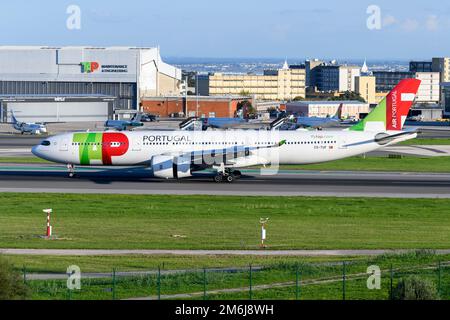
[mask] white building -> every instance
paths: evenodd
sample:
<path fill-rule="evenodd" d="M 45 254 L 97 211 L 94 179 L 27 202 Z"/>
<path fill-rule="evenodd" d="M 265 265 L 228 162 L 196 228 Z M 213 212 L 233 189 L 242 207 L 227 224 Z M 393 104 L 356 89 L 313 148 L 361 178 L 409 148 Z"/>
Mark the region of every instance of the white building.
<path fill-rule="evenodd" d="M 360 76 L 361 74 L 361 68 L 357 66 L 349 66 L 343 65 L 339 67 L 339 92 L 351 91 L 355 92 L 355 77 Z"/>
<path fill-rule="evenodd" d="M 439 103 L 440 97 L 440 72 L 416 72 L 416 79 L 422 80 L 418 90 L 415 101 L 418 103 Z"/>
<path fill-rule="evenodd" d="M 107 47 L 49 47 L 27 46 L 2 46 L 0 50 L 0 95 L 3 99 L 0 108 L 0 121 L 7 121 L 12 107 L 22 121 L 79 121 L 104 120 L 112 117 L 111 110 L 107 110 L 106 104 L 99 104 L 84 106 L 83 110 L 91 110 L 82 117 L 79 113 L 74 117 L 74 107 L 70 104 L 65 104 L 63 100 L 75 97 L 89 96 L 91 100 L 99 97 L 112 99 L 112 111 L 117 114 L 138 109 L 141 96 L 180 95 L 181 85 L 181 70 L 163 62 L 161 58 L 159 48 Z M 34 97 L 45 96 L 47 100 L 41 104 L 35 98 L 32 103 L 13 101 L 16 97 Z M 48 102 L 53 97 L 55 98 L 55 105 Z M 45 118 L 41 111 L 45 106 L 46 110 Z M 9 98 L 12 102 L 6 103 Z"/>
<path fill-rule="evenodd" d="M 289 114 L 294 114 L 298 116 L 311 117 L 323 117 L 332 116 L 336 114 L 338 108 L 341 104 L 343 105 L 342 112 L 342 117 L 345 118 L 354 117 L 357 119 L 364 115 L 367 115 L 370 111 L 370 107 L 368 103 L 357 101 L 294 101 L 286 103 L 286 112 Z"/>

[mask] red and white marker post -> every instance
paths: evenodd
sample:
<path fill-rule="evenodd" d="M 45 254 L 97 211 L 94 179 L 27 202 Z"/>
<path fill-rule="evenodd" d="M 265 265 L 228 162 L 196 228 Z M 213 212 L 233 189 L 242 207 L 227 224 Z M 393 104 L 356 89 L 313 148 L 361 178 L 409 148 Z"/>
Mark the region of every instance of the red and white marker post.
<path fill-rule="evenodd" d="M 44 209 L 43 212 L 46 213 L 47 213 L 47 224 L 46 233 L 46 237 L 49 238 L 52 236 L 52 227 L 50 223 L 51 213 L 52 213 L 52 209 Z"/>
<path fill-rule="evenodd" d="M 266 229 L 266 225 L 269 219 L 270 218 L 260 218 L 261 230 L 261 242 L 260 246 L 261 248 L 265 248 L 267 247 L 264 242 L 266 239 L 267 234 Z"/>

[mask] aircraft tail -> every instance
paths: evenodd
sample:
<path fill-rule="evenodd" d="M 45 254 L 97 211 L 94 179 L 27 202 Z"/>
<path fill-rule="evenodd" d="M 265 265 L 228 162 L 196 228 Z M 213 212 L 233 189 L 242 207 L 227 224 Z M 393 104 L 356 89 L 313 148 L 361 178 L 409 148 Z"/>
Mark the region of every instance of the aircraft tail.
<path fill-rule="evenodd" d="M 139 122 L 141 122 L 142 116 L 143 114 L 139 112 L 133 117 L 132 121 Z"/>
<path fill-rule="evenodd" d="M 16 118 L 14 114 L 14 112 L 15 111 L 11 110 L 11 115 L 12 123 L 15 124 L 19 122 Z"/>
<path fill-rule="evenodd" d="M 409 111 L 413 103 L 421 81 L 417 79 L 409 78 L 400 81 L 397 85 L 361 122 L 349 128 L 352 131 L 401 131 Z"/>
<path fill-rule="evenodd" d="M 336 119 L 340 120 L 342 117 L 342 112 L 343 104 L 341 103 L 338 108 L 336 114 L 332 117 L 335 119 Z"/>

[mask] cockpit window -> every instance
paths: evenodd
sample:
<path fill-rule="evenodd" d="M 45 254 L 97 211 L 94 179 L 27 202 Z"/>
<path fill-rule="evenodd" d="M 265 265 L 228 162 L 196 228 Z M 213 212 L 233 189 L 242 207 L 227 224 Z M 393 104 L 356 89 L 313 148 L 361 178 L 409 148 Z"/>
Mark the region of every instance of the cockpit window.
<path fill-rule="evenodd" d="M 44 146 L 50 146 L 51 145 L 50 141 L 46 140 L 42 141 L 41 145 Z"/>

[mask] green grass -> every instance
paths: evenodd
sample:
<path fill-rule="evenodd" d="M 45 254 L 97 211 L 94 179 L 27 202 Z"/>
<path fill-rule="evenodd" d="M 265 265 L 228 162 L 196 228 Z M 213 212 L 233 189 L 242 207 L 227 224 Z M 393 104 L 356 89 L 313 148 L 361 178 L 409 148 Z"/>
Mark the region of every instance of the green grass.
<path fill-rule="evenodd" d="M 365 157 L 358 156 L 330 162 L 317 164 L 305 165 L 286 165 L 280 166 L 281 169 L 300 170 L 338 171 L 381 171 L 387 172 L 391 171 L 396 172 L 450 172 L 450 157 L 409 157 L 405 156 L 400 158 L 376 157 Z"/>
<path fill-rule="evenodd" d="M 28 156 L 30 157 L 0 157 L 0 163 L 8 163 L 33 164 L 49 164 L 52 162 L 32 156 Z"/>
<path fill-rule="evenodd" d="M 295 261 L 287 262 L 282 259 L 278 262 L 263 265 L 263 270 L 254 269 L 252 275 L 253 299 L 295 299 L 296 295 L 295 279 L 298 268 L 300 283 L 300 299 L 342 299 L 342 280 L 343 268 L 342 261 L 338 262 L 334 259 L 330 259 L 329 263 L 312 263 L 302 259 Z M 413 252 L 401 255 L 386 255 L 365 259 L 360 259 L 346 262 L 346 299 L 385 299 L 389 298 L 390 269 L 392 265 L 394 285 L 401 278 L 412 274 L 416 274 L 437 283 L 438 279 L 437 261 L 448 261 L 450 256 L 438 256 L 431 253 L 419 252 Z M 207 270 L 206 274 L 202 271 L 163 275 L 161 277 L 160 291 L 163 298 L 176 294 L 201 293 L 191 299 L 203 299 L 204 284 L 207 291 L 234 288 L 245 288 L 241 291 L 236 293 L 207 293 L 207 299 L 248 299 L 250 293 L 248 289 L 250 278 L 249 269 L 239 271 L 230 272 Z M 139 297 L 157 296 L 158 290 L 158 282 L 157 273 L 148 275 L 128 277 L 116 277 L 114 286 L 112 277 L 103 279 L 82 279 L 82 290 L 73 293 L 72 298 L 77 299 L 113 299 L 112 288 L 115 288 L 115 298 L 120 299 Z M 27 281 L 33 293 L 33 299 L 67 299 L 66 282 L 61 280 L 49 281 Z M 367 276 L 367 268 L 371 265 L 378 265 L 382 271 L 382 290 L 368 290 L 366 286 Z M 450 280 L 450 268 L 444 266 L 441 271 L 441 297 L 448 299 L 450 291 L 448 287 Z M 289 284 L 282 288 L 269 288 L 261 290 L 257 286 L 280 284 Z M 311 284 L 312 280 L 323 282 Z M 333 281 L 326 283 L 322 281 L 327 279 Z"/>
<path fill-rule="evenodd" d="M 13 248 L 156 249 L 258 249 L 260 233 L 259 217 L 270 217 L 267 243 L 270 249 L 329 249 L 450 248 L 450 199 L 389 199 L 355 198 L 298 197 L 194 196 L 136 195 L 20 194 L 0 193 L 0 247 Z M 39 237 L 45 233 L 46 216 L 41 210 L 48 207 L 53 208 L 52 225 L 58 240 L 46 240 Z"/>
<path fill-rule="evenodd" d="M 293 263 L 299 261 L 300 257 L 288 256 L 244 256 L 216 255 L 200 256 L 158 255 L 133 255 L 111 256 L 58 256 L 14 255 L 2 255 L 1 257 L 5 258 L 21 272 L 25 269 L 27 273 L 65 273 L 68 266 L 73 265 L 79 266 L 83 272 L 110 272 L 115 268 L 119 270 L 133 271 L 154 270 L 158 268 L 173 270 L 207 268 L 244 267 L 251 265 L 269 265 L 283 263 Z M 341 261 L 343 257 L 319 257 L 305 257 L 301 258 L 302 261 L 314 263 L 320 262 Z M 365 257 L 344 257 L 348 261 L 357 261 Z"/>
<path fill-rule="evenodd" d="M 450 138 L 417 138 L 398 143 L 398 145 L 450 145 Z"/>

